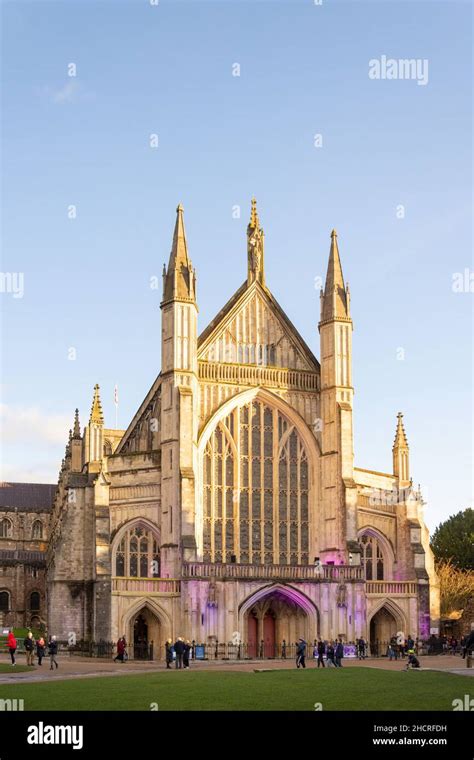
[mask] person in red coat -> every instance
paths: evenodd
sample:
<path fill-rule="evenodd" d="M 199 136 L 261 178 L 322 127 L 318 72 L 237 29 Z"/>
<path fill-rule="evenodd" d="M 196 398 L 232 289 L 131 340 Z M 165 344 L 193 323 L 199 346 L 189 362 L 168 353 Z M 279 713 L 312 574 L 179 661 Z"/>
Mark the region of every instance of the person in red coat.
<path fill-rule="evenodd" d="M 122 637 L 118 640 L 117 645 L 117 655 L 114 659 L 114 662 L 118 660 L 123 663 L 124 662 L 126 645 L 125 637 Z"/>
<path fill-rule="evenodd" d="M 16 665 L 15 654 L 17 647 L 17 643 L 12 629 L 10 629 L 7 638 L 7 646 L 11 657 L 12 665 Z"/>

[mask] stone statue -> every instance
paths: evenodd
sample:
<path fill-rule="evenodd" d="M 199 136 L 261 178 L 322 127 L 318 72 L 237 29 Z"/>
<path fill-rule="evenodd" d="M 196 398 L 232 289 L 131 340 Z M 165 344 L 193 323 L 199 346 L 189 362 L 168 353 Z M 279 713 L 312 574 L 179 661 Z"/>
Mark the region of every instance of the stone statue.
<path fill-rule="evenodd" d="M 338 585 L 337 592 L 336 603 L 338 607 L 345 607 L 347 606 L 346 597 L 346 584 L 342 583 Z"/>

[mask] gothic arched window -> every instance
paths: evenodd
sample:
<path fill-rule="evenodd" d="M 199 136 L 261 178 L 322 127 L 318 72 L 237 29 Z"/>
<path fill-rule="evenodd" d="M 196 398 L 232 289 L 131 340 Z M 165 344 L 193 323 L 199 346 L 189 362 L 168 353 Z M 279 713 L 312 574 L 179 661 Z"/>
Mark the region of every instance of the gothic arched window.
<path fill-rule="evenodd" d="M 35 520 L 33 524 L 32 531 L 32 538 L 35 539 L 42 539 L 43 537 L 43 525 L 41 521 L 39 520 Z"/>
<path fill-rule="evenodd" d="M 366 580 L 384 580 L 384 555 L 380 543 L 375 536 L 368 534 L 363 534 L 359 540 L 359 544 L 361 549 L 361 564 L 364 569 Z"/>
<path fill-rule="evenodd" d="M 32 592 L 30 595 L 30 610 L 36 612 L 40 611 L 40 594 L 37 592 Z"/>
<path fill-rule="evenodd" d="M 0 522 L 0 538 L 12 538 L 12 525 L 11 521 L 7 518 L 3 518 Z"/>
<path fill-rule="evenodd" d="M 115 575 L 119 577 L 160 577 L 160 552 L 157 537 L 148 529 L 141 526 L 134 526 L 125 533 L 118 546 L 115 553 Z"/>
<path fill-rule="evenodd" d="M 280 411 L 257 399 L 249 404 L 234 409 L 216 426 L 207 443 L 204 454 L 204 519 L 203 552 L 204 561 L 268 564 L 308 564 L 308 513 L 309 471 L 307 454 L 297 429 Z"/>
<path fill-rule="evenodd" d="M 3 592 L 0 592 L 0 611 L 3 612 L 8 612 L 10 609 L 10 596 L 9 592 L 5 591 L 1 591 Z"/>

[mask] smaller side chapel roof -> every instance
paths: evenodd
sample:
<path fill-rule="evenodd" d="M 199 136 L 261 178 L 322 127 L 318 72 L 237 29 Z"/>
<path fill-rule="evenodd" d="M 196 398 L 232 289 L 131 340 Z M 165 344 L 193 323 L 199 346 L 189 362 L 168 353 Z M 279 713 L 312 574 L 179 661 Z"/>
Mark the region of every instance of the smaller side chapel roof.
<path fill-rule="evenodd" d="M 57 485 L 53 484 L 44 484 L 21 482 L 0 482 L 0 509 L 15 509 L 26 512 L 30 511 L 45 512 L 51 511 Z"/>

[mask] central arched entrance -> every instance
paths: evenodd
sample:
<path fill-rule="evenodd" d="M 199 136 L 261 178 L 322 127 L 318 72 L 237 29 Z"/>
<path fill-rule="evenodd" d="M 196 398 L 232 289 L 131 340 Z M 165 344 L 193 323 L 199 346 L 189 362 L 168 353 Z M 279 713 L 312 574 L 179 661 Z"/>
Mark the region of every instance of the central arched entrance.
<path fill-rule="evenodd" d="M 319 623 L 317 610 L 313 603 L 299 591 L 288 586 L 273 586 L 261 590 L 255 593 L 241 605 L 240 614 L 243 639 L 247 643 L 248 657 L 274 658 L 288 655 L 300 637 L 309 642 L 313 640 L 318 634 Z"/>
<path fill-rule="evenodd" d="M 149 659 L 152 655 L 154 659 L 160 656 L 160 650 L 163 634 L 158 616 L 146 605 L 144 605 L 130 617 L 128 628 L 128 638 L 126 634 L 129 647 L 129 656 L 135 659 Z"/>

